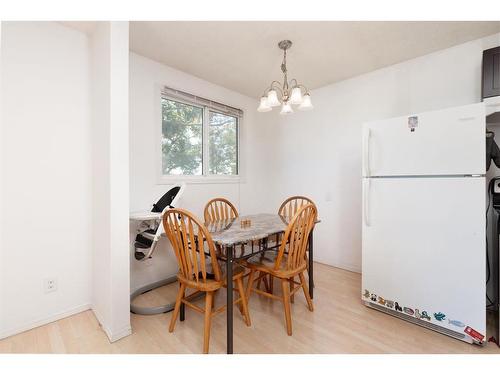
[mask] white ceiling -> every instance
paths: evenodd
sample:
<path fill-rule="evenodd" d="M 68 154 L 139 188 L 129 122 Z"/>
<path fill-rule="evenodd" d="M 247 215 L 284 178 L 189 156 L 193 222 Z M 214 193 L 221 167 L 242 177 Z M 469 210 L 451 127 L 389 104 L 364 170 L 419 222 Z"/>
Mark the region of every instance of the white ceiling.
<path fill-rule="evenodd" d="M 341 22 L 337 21 L 313 22 L 280 22 L 276 21 L 256 22 L 233 22 L 205 21 L 201 22 L 146 21 L 130 23 L 130 49 L 139 54 L 219 85 L 253 97 L 259 97 L 272 79 L 282 80 L 280 65 L 283 52 L 276 47 L 281 39 L 290 39 L 294 44 L 287 54 L 289 78 L 296 78 L 309 88 L 316 88 L 419 56 L 485 36 L 500 32 L 500 22 Z"/>
<path fill-rule="evenodd" d="M 92 34 L 96 26 L 98 21 L 60 21 L 58 22 L 64 25 L 64 26 L 72 28 L 89 35 Z"/>

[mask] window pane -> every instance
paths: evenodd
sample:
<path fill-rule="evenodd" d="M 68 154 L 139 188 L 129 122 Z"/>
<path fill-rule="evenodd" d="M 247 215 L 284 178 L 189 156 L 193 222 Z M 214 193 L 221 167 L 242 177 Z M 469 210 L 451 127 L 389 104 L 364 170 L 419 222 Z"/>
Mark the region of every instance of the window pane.
<path fill-rule="evenodd" d="M 164 175 L 202 175 L 202 137 L 203 109 L 201 108 L 166 99 L 162 99 L 162 171 Z"/>
<path fill-rule="evenodd" d="M 216 175 L 238 175 L 237 166 L 237 125 L 238 119 L 234 117 L 210 111 L 209 136 L 209 173 Z"/>

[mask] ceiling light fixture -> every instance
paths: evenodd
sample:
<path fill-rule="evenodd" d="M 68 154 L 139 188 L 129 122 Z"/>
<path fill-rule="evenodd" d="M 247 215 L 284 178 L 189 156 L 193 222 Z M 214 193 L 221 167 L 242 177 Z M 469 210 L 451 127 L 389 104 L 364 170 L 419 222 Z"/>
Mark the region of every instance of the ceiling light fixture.
<path fill-rule="evenodd" d="M 303 85 L 298 83 L 296 79 L 292 79 L 289 83 L 287 76 L 286 57 L 287 50 L 292 46 L 292 42 L 289 40 L 282 40 L 278 45 L 279 48 L 283 50 L 283 61 L 281 65 L 281 69 L 284 76 L 283 83 L 276 81 L 271 82 L 270 86 L 265 90 L 263 96 L 261 97 L 259 107 L 256 109 L 260 112 L 267 112 L 271 111 L 273 107 L 282 106 L 280 114 L 288 114 L 294 112 L 291 105 L 298 105 L 298 109 L 303 111 L 313 109 L 310 94 L 307 88 Z"/>

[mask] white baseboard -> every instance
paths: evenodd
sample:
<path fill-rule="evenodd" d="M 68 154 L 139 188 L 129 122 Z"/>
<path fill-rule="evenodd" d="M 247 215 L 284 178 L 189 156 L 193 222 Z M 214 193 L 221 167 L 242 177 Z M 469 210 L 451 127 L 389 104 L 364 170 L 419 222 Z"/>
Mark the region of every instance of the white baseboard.
<path fill-rule="evenodd" d="M 361 269 L 359 266 L 350 264 L 339 263 L 332 266 L 339 268 L 349 271 L 357 273 L 361 273 Z"/>
<path fill-rule="evenodd" d="M 95 316 L 101 328 L 105 333 L 107 336 L 109 341 L 112 343 L 121 339 L 131 334 L 132 332 L 131 325 L 129 324 L 122 328 L 115 331 L 115 332 L 110 329 L 103 321 L 99 313 L 96 309 L 92 307 L 91 309 Z"/>
<path fill-rule="evenodd" d="M 357 265 L 348 264 L 344 263 L 335 263 L 325 262 L 321 260 L 314 260 L 314 262 L 315 262 L 338 268 L 352 272 L 359 273 L 361 273 L 361 267 Z"/>
<path fill-rule="evenodd" d="M 90 309 L 92 304 L 85 304 L 54 314 L 52 314 L 44 318 L 36 320 L 26 324 L 16 327 L 12 328 L 0 333 L 0 339 L 15 335 L 53 322 L 67 317 Z"/>
<path fill-rule="evenodd" d="M 111 343 L 115 342 L 127 336 L 131 335 L 132 331 L 131 327 L 132 326 L 128 325 L 120 329 L 116 330 L 116 332 L 112 332 L 106 329 L 104 329 Z"/>

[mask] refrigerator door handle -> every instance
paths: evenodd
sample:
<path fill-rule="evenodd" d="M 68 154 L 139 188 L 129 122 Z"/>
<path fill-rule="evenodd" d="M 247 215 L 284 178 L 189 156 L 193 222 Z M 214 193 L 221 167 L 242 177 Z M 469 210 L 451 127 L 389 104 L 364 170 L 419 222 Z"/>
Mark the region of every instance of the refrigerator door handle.
<path fill-rule="evenodd" d="M 364 190 L 363 209 L 363 214 L 364 222 L 367 227 L 371 227 L 370 216 L 370 197 L 371 179 L 369 178 L 365 178 L 364 180 L 365 186 L 363 190 Z"/>
<path fill-rule="evenodd" d="M 371 173 L 370 166 L 370 144 L 371 132 L 370 128 L 366 127 L 364 130 L 364 143 L 363 147 L 364 155 L 364 169 L 365 175 L 366 177 L 370 177 Z"/>

